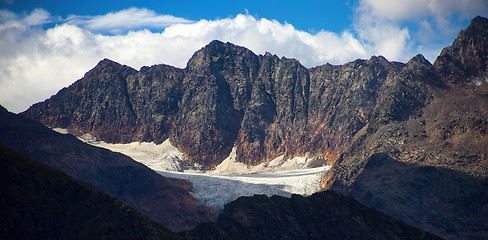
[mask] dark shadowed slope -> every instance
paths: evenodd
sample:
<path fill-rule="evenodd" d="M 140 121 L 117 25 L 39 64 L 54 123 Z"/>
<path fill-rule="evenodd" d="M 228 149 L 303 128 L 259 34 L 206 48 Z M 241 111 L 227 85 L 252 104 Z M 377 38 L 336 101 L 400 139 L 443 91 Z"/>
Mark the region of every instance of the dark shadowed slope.
<path fill-rule="evenodd" d="M 333 191 L 326 191 L 307 197 L 294 195 L 290 198 L 275 196 L 270 198 L 264 195 L 256 195 L 252 197 L 242 197 L 226 205 L 224 210 L 216 222 L 199 224 L 197 228 L 185 234 L 187 239 L 195 240 L 200 239 L 230 239 L 234 240 L 243 239 L 265 239 L 270 240 L 277 239 L 300 239 L 304 240 L 311 239 L 407 239 L 442 239 L 420 229 L 409 226 L 371 208 L 366 207 L 355 200 Z"/>
<path fill-rule="evenodd" d="M 35 160 L 27 155 L 0 144 L 0 239 L 152 239 L 183 239 L 177 234 L 153 221 L 139 212 L 104 192 L 100 191 L 91 185 L 76 179 L 54 168 Z"/>
<path fill-rule="evenodd" d="M 183 180 L 165 178 L 141 164 L 124 155 L 88 145 L 80 141 L 73 136 L 58 133 L 51 130 L 40 123 L 9 112 L 0 106 L 0 143 L 20 151 L 27 153 L 40 161 L 59 169 L 75 177 L 92 184 L 101 190 L 106 191 L 152 218 L 158 222 L 174 230 L 188 229 L 194 226 L 201 220 L 210 218 L 214 215 L 210 208 L 196 205 L 197 201 L 188 191 L 192 184 Z"/>

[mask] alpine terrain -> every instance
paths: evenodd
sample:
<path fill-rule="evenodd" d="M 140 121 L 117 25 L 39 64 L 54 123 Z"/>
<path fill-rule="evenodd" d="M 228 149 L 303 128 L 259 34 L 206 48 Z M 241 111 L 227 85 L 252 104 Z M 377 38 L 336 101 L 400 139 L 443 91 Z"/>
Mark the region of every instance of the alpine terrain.
<path fill-rule="evenodd" d="M 21 151 L 107 191 L 163 224 L 172 224 L 156 213 L 167 211 L 168 207 L 154 201 L 184 199 L 182 206 L 172 201 L 179 222 L 167 227 L 181 231 L 181 226 L 194 226 L 196 220 L 186 220 L 190 213 L 192 219 L 214 219 L 214 213 L 207 208 L 195 205 L 195 199 L 187 198 L 190 183 L 184 181 L 165 178 L 124 156 L 102 149 L 79 144 L 73 136 L 57 134 L 35 122 L 40 122 L 49 128 L 63 128 L 77 136 L 88 134 L 107 143 L 153 142 L 160 145 L 167 140 L 182 153 L 187 168 L 197 166 L 205 170 L 213 170 L 232 154 L 237 162 L 252 166 L 269 163 L 276 158 L 308 157 L 315 159 L 315 166 L 332 165 L 321 181 L 321 189 L 338 191 L 342 194 L 327 191 L 307 197 L 294 196 L 289 198 L 258 196 L 240 199 L 227 205 L 215 222 L 200 225 L 184 235 L 195 240 L 200 233 L 216 239 L 232 236 L 247 236 L 242 227 L 251 227 L 259 221 L 265 226 L 284 223 L 283 228 L 269 228 L 283 233 L 284 229 L 298 238 L 315 234 L 315 230 L 305 231 L 300 220 L 310 215 L 318 218 L 330 215 L 334 219 L 344 219 L 362 211 L 366 216 L 353 217 L 356 228 L 338 224 L 336 229 L 350 230 L 349 236 L 341 230 L 332 238 L 353 238 L 370 226 L 372 219 L 380 220 L 384 217 L 371 217 L 369 207 L 349 207 L 355 200 L 415 227 L 394 227 L 389 223 L 376 231 L 383 236 L 436 237 L 417 229 L 422 229 L 448 239 L 487 239 L 488 232 L 488 18 L 476 17 L 466 29 L 460 32 L 452 45 L 444 48 L 433 64 L 420 55 L 415 56 L 406 63 L 391 62 L 381 56 L 374 56 L 367 60 L 360 59 L 341 65 L 325 65 L 309 68 L 302 66 L 299 61 L 270 54 L 258 55 L 247 49 L 233 44 L 213 41 L 193 55 L 184 69 L 163 65 L 142 67 L 139 71 L 104 58 L 82 78 L 45 101 L 35 104 L 18 116 L 19 121 L 3 121 L 14 116 L 2 112 L 2 144 Z M 330 198 L 332 203 L 344 202 L 340 212 L 326 213 Z M 325 228 L 333 223 L 324 219 L 310 223 Z M 124 191 L 113 182 L 124 182 L 130 188 Z M 269 209 L 268 216 L 255 209 Z M 60 156 L 61 148 L 71 154 Z M 134 183 L 144 183 L 147 188 L 141 188 Z M 96 159 L 85 163 L 83 158 Z M 147 193 L 157 194 L 147 199 Z"/>

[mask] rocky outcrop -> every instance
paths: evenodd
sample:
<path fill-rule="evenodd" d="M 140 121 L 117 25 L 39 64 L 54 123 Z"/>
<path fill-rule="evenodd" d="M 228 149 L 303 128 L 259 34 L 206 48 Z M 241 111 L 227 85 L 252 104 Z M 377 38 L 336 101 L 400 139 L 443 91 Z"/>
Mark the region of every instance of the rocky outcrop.
<path fill-rule="evenodd" d="M 172 117 L 178 109 L 178 103 L 181 98 L 182 70 L 163 65 L 142 68 L 139 72 L 127 66 L 123 66 L 105 58 L 93 69 L 86 73 L 84 77 L 70 86 L 61 90 L 45 104 L 37 104 L 33 106 L 27 115 L 32 119 L 41 120 L 45 125 L 66 128 L 76 134 L 89 133 L 108 142 L 154 141 L 159 144 L 168 138 L 168 127 L 172 122 Z"/>
<path fill-rule="evenodd" d="M 34 159 L 25 154 L 0 145 L 0 209 L 1 213 L 0 218 L 0 239 L 183 239 L 175 233 L 151 220 L 139 212 L 104 192 L 100 191 L 91 185 L 76 179 Z"/>
<path fill-rule="evenodd" d="M 222 213 L 215 222 L 201 223 L 193 230 L 184 234 L 186 239 L 234 239 L 330 239 L 442 239 L 429 233 L 407 225 L 373 209 L 365 206 L 353 199 L 332 191 L 326 191 L 307 197 L 294 195 L 290 198 L 276 196 L 270 197 L 263 195 L 255 195 L 251 197 L 242 197 L 226 205 Z"/>
<path fill-rule="evenodd" d="M 145 214 L 160 223 L 174 230 L 184 230 L 195 226 L 200 220 L 212 219 L 214 215 L 210 207 L 197 206 L 197 200 L 188 192 L 192 184 L 184 180 L 165 178 L 141 164 L 124 155 L 100 148 L 92 146 L 82 142 L 71 135 L 57 133 L 44 126 L 40 123 L 9 112 L 0 106 L 0 143 L 12 148 L 26 153 L 40 161 L 65 172 L 77 178 L 92 184 L 99 189 L 107 192 Z"/>
<path fill-rule="evenodd" d="M 455 85 L 475 84 L 479 86 L 484 85 L 485 90 L 488 83 L 488 22 L 486 18 L 481 17 L 477 17 L 472 20 L 470 25 L 464 30 L 459 32 L 458 36 L 451 46 L 444 48 L 434 63 L 435 70 L 439 72 L 445 81 Z"/>

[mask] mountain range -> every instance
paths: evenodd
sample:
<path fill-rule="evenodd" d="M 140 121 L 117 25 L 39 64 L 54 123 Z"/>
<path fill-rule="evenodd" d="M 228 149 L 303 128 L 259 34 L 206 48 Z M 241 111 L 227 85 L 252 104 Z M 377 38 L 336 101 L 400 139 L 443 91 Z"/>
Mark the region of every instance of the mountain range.
<path fill-rule="evenodd" d="M 322 179 L 322 188 L 338 191 L 355 198 L 360 202 L 410 224 L 446 238 L 455 239 L 460 238 L 483 239 L 488 236 L 488 98 L 488 19 L 477 16 L 466 29 L 461 31 L 451 46 L 444 48 L 433 64 L 419 54 L 406 63 L 392 62 L 380 56 L 339 65 L 323 65 L 308 69 L 294 59 L 280 58 L 269 53 L 257 55 L 245 48 L 229 43 L 214 41 L 195 53 L 184 69 L 163 65 L 144 67 L 138 71 L 107 59 L 101 61 L 82 78 L 45 101 L 34 105 L 21 115 L 40 122 L 49 127 L 66 128 L 75 135 L 90 134 L 101 140 L 111 143 L 124 143 L 142 141 L 161 143 L 167 139 L 182 152 L 190 165 L 197 164 L 210 170 L 222 162 L 235 147 L 237 161 L 252 165 L 270 161 L 277 157 L 312 156 L 333 167 Z M 14 133 L 3 138 L 2 143 L 41 158 L 45 158 L 44 149 L 55 149 L 58 145 L 43 147 L 42 140 L 27 144 L 25 140 L 38 133 L 26 130 L 23 136 L 13 140 Z M 83 176 L 112 174 L 97 164 Z M 70 161 L 57 167 L 73 175 L 80 170 Z M 198 216 L 212 218 L 212 214 L 201 208 Z M 115 189 L 111 193 L 118 198 L 125 195 Z M 114 185 L 108 183 L 95 187 L 109 189 Z M 129 191 L 126 198 L 130 200 L 135 193 Z M 83 156 L 87 151 L 72 153 Z M 54 165 L 59 164 L 47 159 Z"/>

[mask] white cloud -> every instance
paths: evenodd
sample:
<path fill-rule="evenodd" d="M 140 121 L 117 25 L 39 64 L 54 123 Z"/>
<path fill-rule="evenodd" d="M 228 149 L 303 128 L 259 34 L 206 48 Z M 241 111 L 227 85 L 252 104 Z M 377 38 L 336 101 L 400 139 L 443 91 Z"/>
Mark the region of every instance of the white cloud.
<path fill-rule="evenodd" d="M 68 18 L 67 23 L 69 24 L 76 25 L 95 32 L 109 32 L 113 34 L 120 34 L 125 33 L 129 30 L 148 28 L 162 29 L 170 25 L 178 23 L 189 23 L 192 21 L 182 18 L 176 17 L 169 15 L 162 15 L 150 10 L 142 8 L 130 8 L 115 12 L 109 13 L 105 15 L 100 15 L 91 17 L 89 16 L 81 16 L 73 15 Z"/>
<path fill-rule="evenodd" d="M 282 56 L 299 59 L 303 64 L 309 67 L 327 63 L 328 62 L 336 64 L 342 63 L 353 60 L 359 57 L 369 57 L 368 53 L 360 43 L 351 33 L 346 31 L 341 34 L 323 31 L 313 34 L 302 31 L 296 30 L 292 25 L 279 23 L 278 21 L 265 19 L 256 19 L 249 15 L 244 15 L 240 14 L 233 18 L 228 18 L 214 21 L 202 20 L 193 24 L 179 24 L 168 27 L 162 34 L 164 37 L 191 40 L 203 44 L 207 43 L 214 39 L 231 42 L 248 48 L 258 54 L 263 54 L 269 52 Z"/>
<path fill-rule="evenodd" d="M 488 12 L 488 1 L 484 0 L 411 0 L 407 1 L 401 0 L 360 0 L 359 6 L 356 10 L 357 19 L 375 19 L 369 23 L 380 24 L 384 24 L 389 22 L 390 25 L 394 25 L 400 28 L 407 26 L 410 28 L 410 34 L 414 34 L 419 44 L 429 44 L 435 42 L 444 41 L 451 38 L 456 35 L 458 31 L 464 27 L 460 22 L 466 22 L 478 15 L 485 16 Z M 363 26 L 366 24 L 359 24 Z"/>

